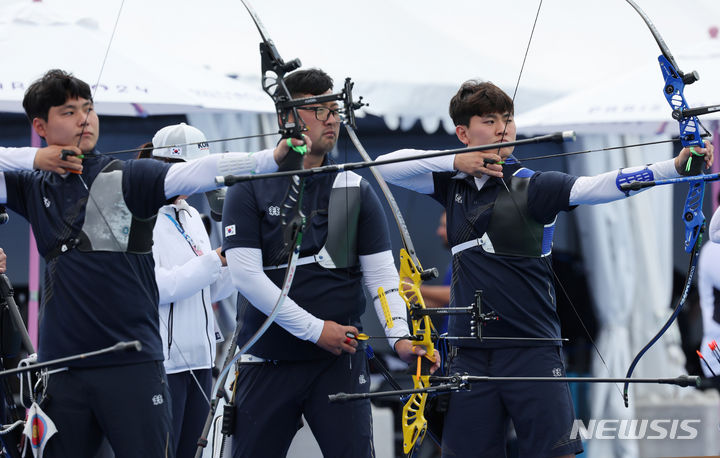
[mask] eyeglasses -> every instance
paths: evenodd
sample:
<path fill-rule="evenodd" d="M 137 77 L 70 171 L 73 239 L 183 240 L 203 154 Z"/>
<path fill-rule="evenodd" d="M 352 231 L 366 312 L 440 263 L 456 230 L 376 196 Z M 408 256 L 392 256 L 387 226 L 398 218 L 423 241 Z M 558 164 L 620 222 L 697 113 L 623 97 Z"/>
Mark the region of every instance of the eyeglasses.
<path fill-rule="evenodd" d="M 331 114 L 337 121 L 341 120 L 341 109 L 330 109 L 326 107 L 322 106 L 317 106 L 315 107 L 298 107 L 299 110 L 313 111 L 317 120 L 323 122 L 327 121 Z"/>

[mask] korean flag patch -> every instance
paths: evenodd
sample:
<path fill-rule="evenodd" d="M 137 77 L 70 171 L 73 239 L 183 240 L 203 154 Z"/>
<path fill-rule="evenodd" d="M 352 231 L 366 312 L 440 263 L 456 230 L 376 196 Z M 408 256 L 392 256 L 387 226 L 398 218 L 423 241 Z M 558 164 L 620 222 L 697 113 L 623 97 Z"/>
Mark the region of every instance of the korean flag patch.
<path fill-rule="evenodd" d="M 232 236 L 236 234 L 236 227 L 233 223 L 233 225 L 226 226 L 224 229 L 225 233 L 225 237 L 227 237 Z"/>

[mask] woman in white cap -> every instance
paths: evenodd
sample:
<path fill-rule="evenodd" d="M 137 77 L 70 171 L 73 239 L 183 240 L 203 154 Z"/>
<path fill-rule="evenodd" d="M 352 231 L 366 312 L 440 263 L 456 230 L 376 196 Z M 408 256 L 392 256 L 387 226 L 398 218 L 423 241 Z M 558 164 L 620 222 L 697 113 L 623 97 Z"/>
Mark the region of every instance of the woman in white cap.
<path fill-rule="evenodd" d="M 206 229 L 198 211 L 184 200 L 185 196 L 178 196 L 173 203 L 160 208 L 153 232 L 153 255 L 160 302 L 160 330 L 165 358 L 164 364 L 170 387 L 175 447 L 175 457 L 194 457 L 197 442 L 209 410 L 209 398 L 212 385 L 212 372 L 216 351 L 216 344 L 222 338 L 215 324 L 212 303 L 229 296 L 234 289 L 225 261 L 219 249 L 212 250 Z M 194 127 L 183 123 L 162 128 L 153 138 L 152 144 L 142 150 L 140 157 L 151 157 L 168 162 L 190 161 L 209 155 L 209 149 L 205 135 Z"/>

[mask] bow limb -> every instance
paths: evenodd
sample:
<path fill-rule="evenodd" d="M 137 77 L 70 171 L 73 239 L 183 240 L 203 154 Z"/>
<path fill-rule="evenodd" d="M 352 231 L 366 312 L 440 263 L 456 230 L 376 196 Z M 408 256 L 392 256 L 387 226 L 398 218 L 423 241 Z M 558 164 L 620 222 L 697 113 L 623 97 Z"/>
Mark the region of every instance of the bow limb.
<path fill-rule="evenodd" d="M 683 113 L 690 109 L 684 96 L 684 88 L 686 84 L 691 84 L 699 79 L 699 75 L 694 71 L 686 74 L 680 70 L 668 47 L 650 19 L 640 7 L 632 0 L 626 0 L 641 17 L 648 27 L 661 50 L 661 54 L 658 58 L 661 72 L 664 80 L 663 93 L 672 110 L 673 117 L 678 121 L 680 141 L 684 147 L 689 147 L 692 154 L 688 160 L 683 175 L 697 175 L 702 174 L 704 156 L 694 152 L 694 147 L 702 148 L 705 146 L 700 134 L 701 125 L 696 115 L 688 116 Z M 636 366 L 642 357 L 660 338 L 670 327 L 679 314 L 686 300 L 697 263 L 697 253 L 702 242 L 702 236 L 705 220 L 702 210 L 705 180 L 690 182 L 683 213 L 683 219 L 685 226 L 685 235 L 684 248 L 690 255 L 689 266 L 682 295 L 669 318 L 654 337 L 638 352 L 628 369 L 626 378 L 630 378 Z M 623 390 L 623 397 L 626 408 L 629 404 L 629 384 L 625 382 Z"/>
<path fill-rule="evenodd" d="M 623 389 L 623 397 L 626 408 L 629 406 L 629 385 L 631 376 L 636 366 L 642 357 L 660 338 L 670 327 L 679 314 L 686 301 L 697 265 L 698 258 L 697 254 L 702 241 L 702 226 L 700 232 L 692 249 L 690 255 L 690 259 L 689 266 L 681 296 L 673 311 L 665 323 L 652 339 L 639 351 L 631 363 L 624 378 L 629 379 L 624 382 Z"/>
<path fill-rule="evenodd" d="M 264 322 L 252 336 L 238 350 L 235 355 L 222 369 L 213 388 L 212 398 L 215 398 L 224 379 L 230 369 L 244 353 L 246 353 L 262 336 L 273 322 L 280 310 L 289 292 L 295 272 L 302 242 L 302 232 L 299 232 L 294 242 L 294 247 L 289 260 L 280 295 Z M 235 351 L 231 347 L 230 351 Z"/>
<path fill-rule="evenodd" d="M 285 200 L 281 207 L 281 224 L 286 227 L 285 247 L 290 249 L 288 263 L 279 296 L 270 312 L 258 329 L 236 352 L 233 344 L 228 350 L 229 354 L 225 365 L 221 370 L 213 389 L 211 396 L 213 401 L 194 457 L 200 458 L 207 443 L 207 437 L 217 405 L 220 388 L 233 365 L 260 339 L 273 323 L 288 295 L 294 279 L 306 222 L 306 218 L 302 211 L 302 199 L 304 191 L 304 179 L 293 174 Z M 241 0 L 256 26 L 262 40 L 260 44 L 262 88 L 274 102 L 278 118 L 279 132 L 283 137 L 288 139 L 289 152 L 281 165 L 281 169 L 290 170 L 302 169 L 306 146 L 292 146 L 288 138 L 302 139 L 302 132 L 305 128 L 297 111 L 297 105 L 289 105 L 293 98 L 284 81 L 285 74 L 300 67 L 300 61 L 296 59 L 286 63 L 280 55 L 261 22 L 257 14 L 247 0 Z M 235 336 L 239 335 L 239 329 L 235 329 Z M 235 351 L 234 357 L 228 357 Z"/>
<path fill-rule="evenodd" d="M 279 131 L 284 137 L 302 138 L 301 132 L 304 127 L 301 122 L 296 107 L 289 107 L 285 104 L 293 98 L 284 82 L 284 75 L 300 66 L 300 61 L 295 59 L 287 63 L 281 58 L 273 42 L 269 37 L 257 14 L 247 0 L 241 0 L 256 26 L 260 34 L 262 41 L 260 45 L 262 80 L 262 88 L 272 99 L 275 104 L 278 115 Z M 299 219 L 292 238 L 292 244 L 287 267 L 280 294 L 273 307 L 264 322 L 247 342 L 237 350 L 237 354 L 221 371 L 218 382 L 224 377 L 232 366 L 252 345 L 258 341 L 271 325 L 279 312 L 291 288 L 302 242 L 305 216 L 299 211 Z M 303 185 L 302 178 L 293 177 L 293 185 L 288 193 L 288 198 L 283 205 L 283 224 L 286 224 L 287 211 L 292 209 L 288 201 L 297 202 L 298 210 L 302 204 Z M 302 168 L 303 148 L 291 147 L 291 151 L 298 152 L 299 160 L 293 160 L 293 168 Z M 214 398 L 220 387 L 217 382 L 212 392 Z"/>
<path fill-rule="evenodd" d="M 701 123 L 696 115 L 686 116 L 691 112 L 684 95 L 684 87 L 699 80 L 699 76 L 697 72 L 684 73 L 679 67 L 664 40 L 650 19 L 634 0 L 626 0 L 641 17 L 648 27 L 661 50 L 661 54 L 658 58 L 661 72 L 664 80 L 663 93 L 672 111 L 673 118 L 678 121 L 679 137 L 683 147 L 689 147 L 692 153 L 687 162 L 683 175 L 698 175 L 702 173 L 704 155 L 694 153 L 693 147 L 704 148 L 705 144 L 701 136 Z M 704 182 L 700 182 L 691 184 L 686 200 L 683 216 L 686 228 L 685 237 L 685 251 L 690 253 L 694 246 L 699 235 L 700 229 L 705 220 L 701 207 L 704 195 Z"/>

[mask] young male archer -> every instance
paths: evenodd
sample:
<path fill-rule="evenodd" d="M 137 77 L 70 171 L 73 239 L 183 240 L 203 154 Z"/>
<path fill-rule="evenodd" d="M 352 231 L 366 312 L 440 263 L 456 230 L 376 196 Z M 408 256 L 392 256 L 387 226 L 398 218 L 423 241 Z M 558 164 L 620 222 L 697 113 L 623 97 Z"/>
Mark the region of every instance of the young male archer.
<path fill-rule="evenodd" d="M 678 177 L 691 153 L 686 147 L 674 159 L 640 167 L 627 168 L 591 177 L 578 177 L 555 171 L 541 172 L 527 169 L 512 157 L 513 147 L 384 165 L 378 168 L 387 181 L 430 196 L 441 204 L 447 212 L 447 234 L 453 256 L 453 306 L 466 306 L 476 301 L 476 292 L 481 291 L 482 313 L 495 313 L 500 318 L 483 327 L 484 340 L 457 340 L 455 356 L 450 363 L 449 372 L 485 376 L 565 376 L 560 350 L 561 337 L 556 305 L 553 276 L 548 266 L 555 220 L 559 212 L 568 211 L 580 204 L 599 204 L 624 198 L 631 194 L 619 189 L 619 182 Z M 443 431 L 443 456 L 504 456 L 507 424 L 512 420 L 518 436 L 521 456 L 569 457 L 583 450 L 580 441 L 569 438 L 575 412 L 567 383 L 487 383 L 473 384 L 472 390 L 452 393 Z M 512 98 L 490 82 L 467 81 L 450 101 L 450 115 L 454 122 L 458 139 L 467 146 L 474 146 L 515 141 L 516 132 Z M 449 335 L 469 337 L 469 317 L 454 314 L 449 321 Z M 413 155 L 419 151 L 403 150 L 381 156 L 377 160 Z M 713 146 L 707 143 L 698 153 L 704 153 L 707 166 L 712 164 Z"/>

